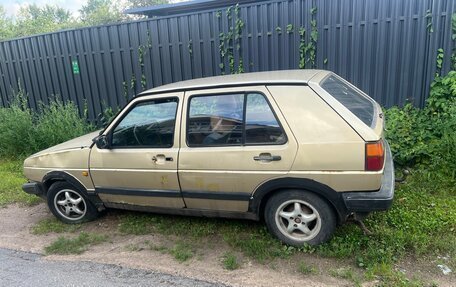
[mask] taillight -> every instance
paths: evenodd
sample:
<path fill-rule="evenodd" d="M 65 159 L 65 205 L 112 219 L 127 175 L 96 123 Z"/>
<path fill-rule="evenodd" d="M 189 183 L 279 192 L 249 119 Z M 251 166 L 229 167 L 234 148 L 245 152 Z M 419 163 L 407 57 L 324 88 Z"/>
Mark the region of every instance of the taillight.
<path fill-rule="evenodd" d="M 384 163 L 384 149 L 383 142 L 381 139 L 380 141 L 372 143 L 366 143 L 366 156 L 365 163 L 366 161 L 365 167 L 366 171 L 378 171 L 382 170 Z"/>

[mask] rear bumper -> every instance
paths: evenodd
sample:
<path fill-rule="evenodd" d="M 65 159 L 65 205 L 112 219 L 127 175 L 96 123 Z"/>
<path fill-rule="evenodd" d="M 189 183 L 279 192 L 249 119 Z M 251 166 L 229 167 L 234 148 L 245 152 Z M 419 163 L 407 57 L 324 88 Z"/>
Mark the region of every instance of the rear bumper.
<path fill-rule="evenodd" d="M 22 185 L 22 187 L 23 191 L 29 194 L 37 195 L 38 196 L 43 197 L 45 196 L 44 191 L 40 183 L 36 182 L 29 182 Z"/>
<path fill-rule="evenodd" d="M 382 178 L 382 183 L 381 187 L 378 191 L 366 192 L 347 192 L 342 194 L 343 199 L 348 211 L 351 212 L 366 212 L 386 210 L 390 208 L 392 204 L 394 195 L 394 185 L 395 181 L 394 174 L 394 165 L 390 148 L 386 140 L 385 141 L 385 156 L 386 156 L 384 172 Z"/>

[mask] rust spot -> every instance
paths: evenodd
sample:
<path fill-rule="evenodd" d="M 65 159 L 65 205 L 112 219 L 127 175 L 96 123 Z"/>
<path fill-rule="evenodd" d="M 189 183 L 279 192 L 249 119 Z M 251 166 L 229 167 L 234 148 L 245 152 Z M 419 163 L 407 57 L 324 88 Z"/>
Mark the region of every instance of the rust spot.
<path fill-rule="evenodd" d="M 162 185 L 166 185 L 168 182 L 168 177 L 166 176 L 161 176 L 161 183 Z"/>
<path fill-rule="evenodd" d="M 208 184 L 207 189 L 210 191 L 219 191 L 220 187 L 219 188 L 219 184 L 213 183 L 212 184 Z"/>
<path fill-rule="evenodd" d="M 202 177 L 199 177 L 195 178 L 195 184 L 197 188 L 202 189 L 204 188 L 204 181 Z"/>

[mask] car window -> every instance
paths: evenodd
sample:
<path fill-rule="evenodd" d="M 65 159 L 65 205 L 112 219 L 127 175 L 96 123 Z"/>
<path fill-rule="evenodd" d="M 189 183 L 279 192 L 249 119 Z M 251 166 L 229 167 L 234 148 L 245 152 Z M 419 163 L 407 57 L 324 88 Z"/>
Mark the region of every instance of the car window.
<path fill-rule="evenodd" d="M 320 86 L 353 113 L 356 116 L 367 125 L 370 126 L 372 125 L 374 117 L 374 103 L 369 99 L 358 92 L 347 84 L 340 80 L 334 76 L 329 76 Z"/>
<path fill-rule="evenodd" d="M 286 137 L 267 101 L 263 95 L 259 94 L 247 94 L 246 115 L 246 122 L 245 126 L 246 144 L 282 144 L 286 142 Z"/>
<path fill-rule="evenodd" d="M 231 94 L 195 96 L 190 99 L 189 108 L 189 114 L 187 124 L 187 144 L 190 146 L 221 146 L 226 145 L 281 144 L 286 143 L 286 137 L 267 101 L 263 94 L 255 93 L 250 93 L 248 94 Z"/>
<path fill-rule="evenodd" d="M 178 98 L 171 98 L 169 99 L 162 99 L 138 103 L 128 113 L 115 128 L 112 137 L 112 147 L 143 147 L 160 148 L 173 146 L 175 124 Z"/>
<path fill-rule="evenodd" d="M 242 144 L 243 109 L 244 103 L 244 94 L 225 94 L 223 95 L 216 95 L 192 97 L 190 101 L 189 117 L 188 124 L 187 141 L 190 146 L 237 145 Z"/>

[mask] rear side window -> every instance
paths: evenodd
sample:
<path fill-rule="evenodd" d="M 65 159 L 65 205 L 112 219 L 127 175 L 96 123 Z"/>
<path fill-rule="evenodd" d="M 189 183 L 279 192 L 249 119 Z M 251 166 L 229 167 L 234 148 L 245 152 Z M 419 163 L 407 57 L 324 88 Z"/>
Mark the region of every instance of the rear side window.
<path fill-rule="evenodd" d="M 274 143 L 278 144 L 285 143 L 286 139 L 282 129 L 264 96 L 259 94 L 247 94 L 245 129 L 246 144 L 267 144 Z"/>
<path fill-rule="evenodd" d="M 189 117 L 187 123 L 187 142 L 189 146 L 200 146 L 253 145 L 284 144 L 287 140 L 284 132 L 264 95 L 257 93 L 252 93 L 242 94 L 228 94 L 197 96 L 190 98 L 189 111 Z"/>
<path fill-rule="evenodd" d="M 361 94 L 345 83 L 334 76 L 329 76 L 321 85 L 321 87 L 337 100 L 368 126 L 372 125 L 374 117 L 374 103 L 369 99 Z"/>

